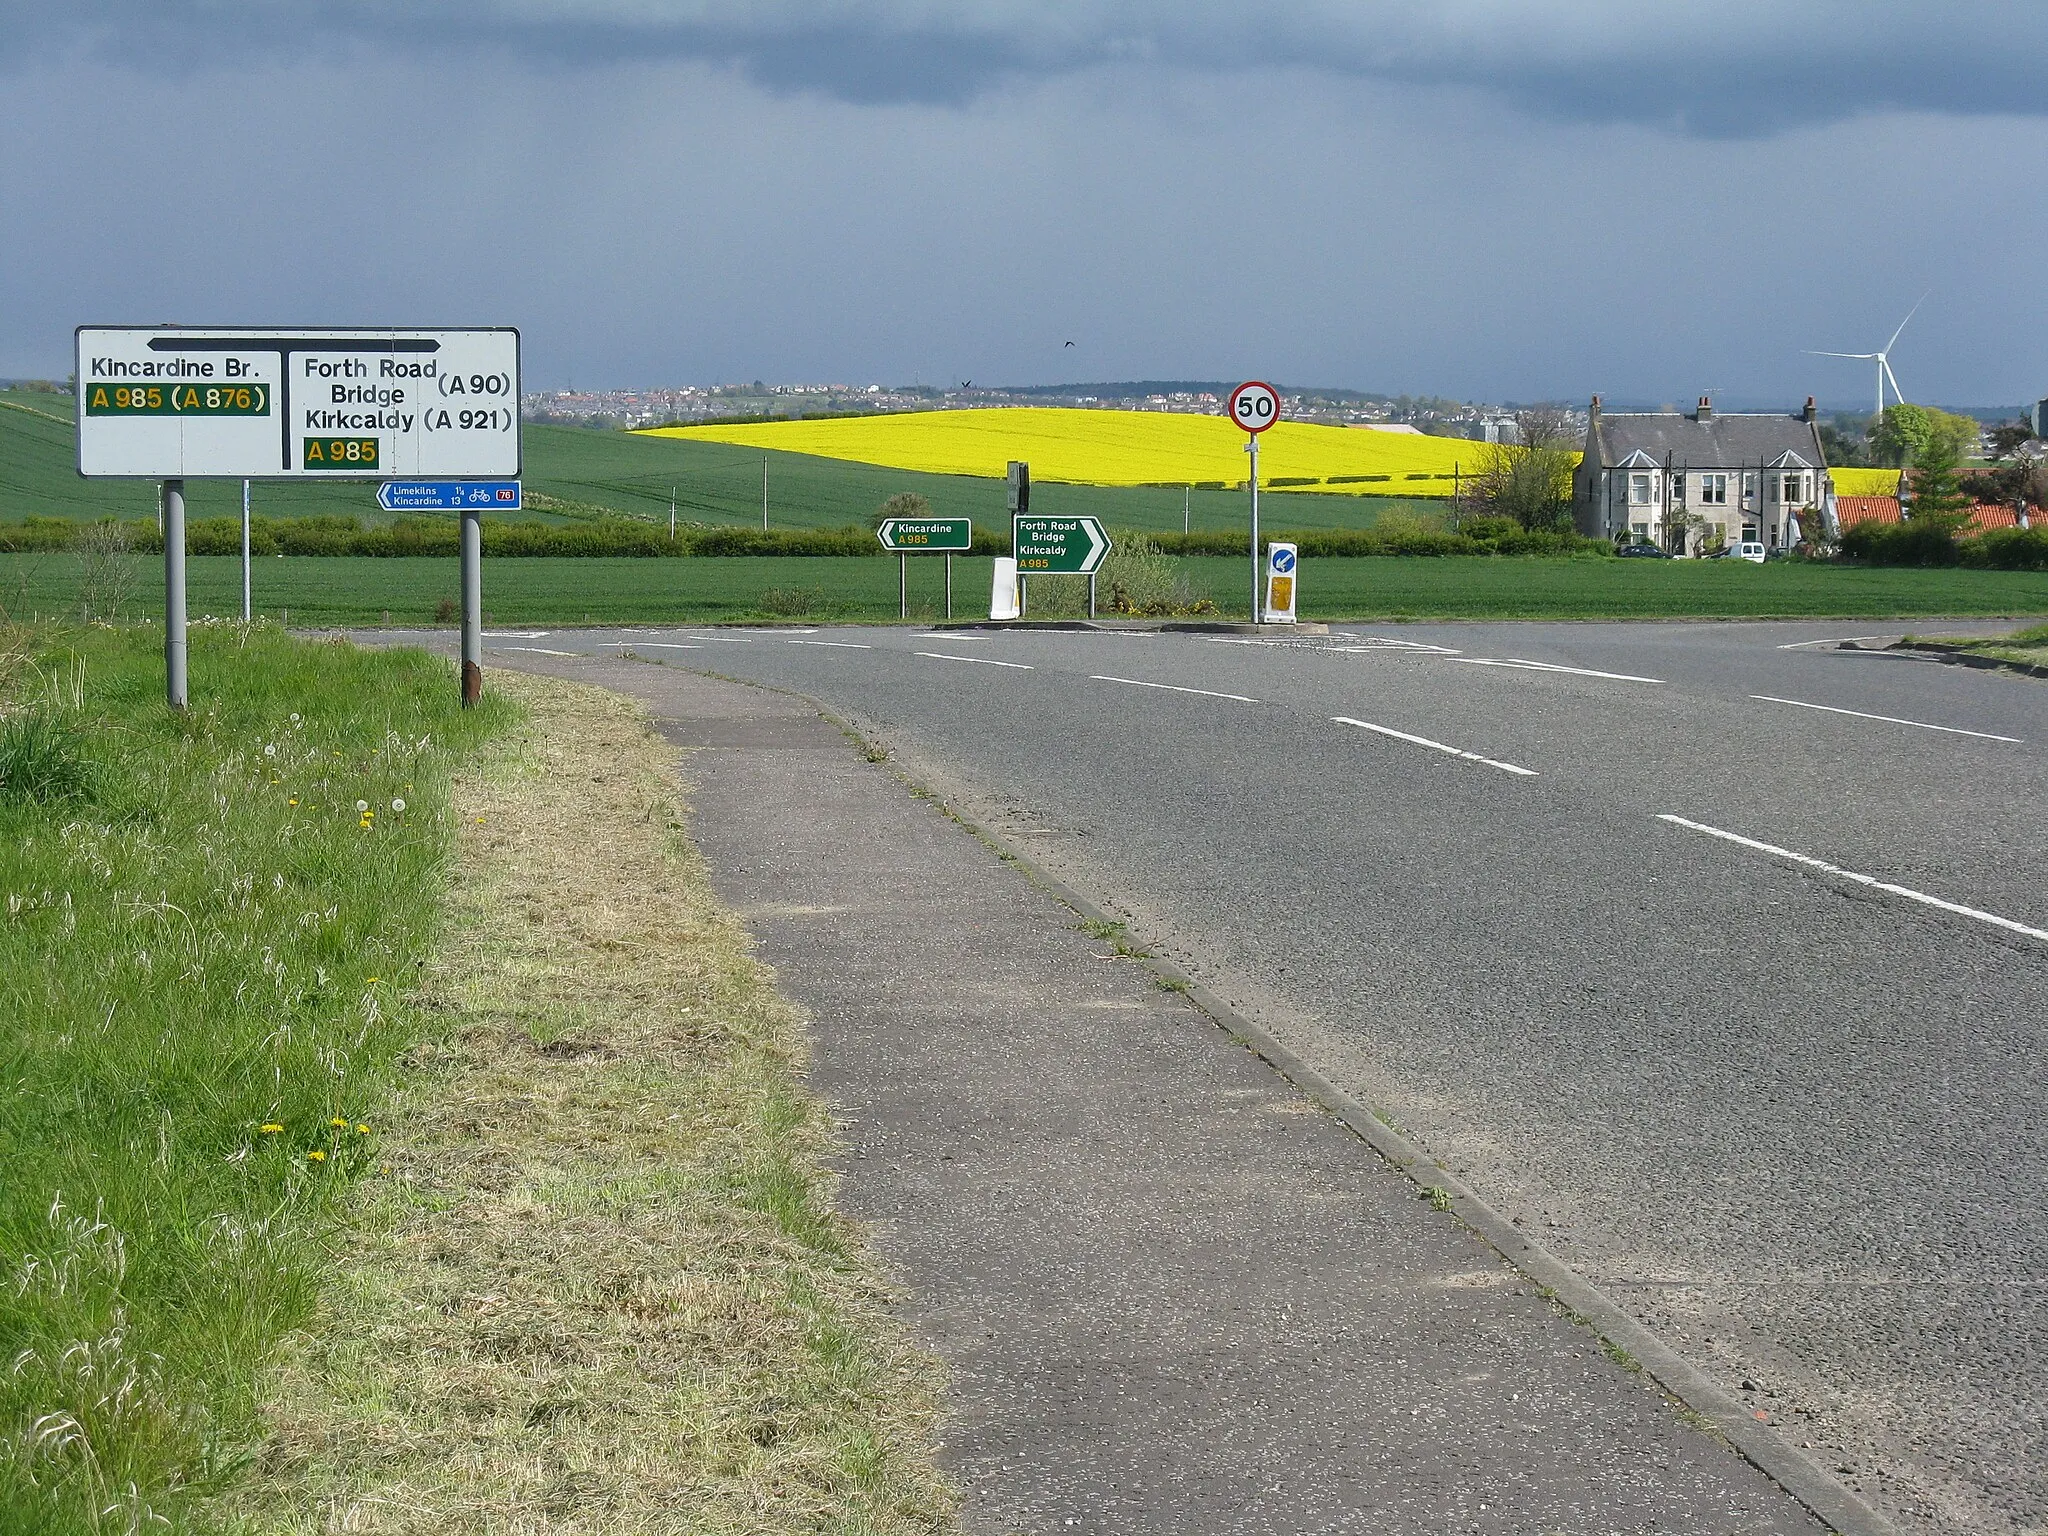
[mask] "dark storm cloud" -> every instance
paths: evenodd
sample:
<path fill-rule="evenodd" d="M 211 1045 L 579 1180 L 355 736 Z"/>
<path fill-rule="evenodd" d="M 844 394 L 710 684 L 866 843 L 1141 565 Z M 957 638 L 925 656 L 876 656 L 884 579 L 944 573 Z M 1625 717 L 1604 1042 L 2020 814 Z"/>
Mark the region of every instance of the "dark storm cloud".
<path fill-rule="evenodd" d="M 1648 124 L 1701 137 L 1754 137 L 1797 125 L 1898 110 L 1964 115 L 2044 113 L 2038 60 L 2048 55 L 2048 6 L 2004 0 L 1892 3 L 1876 0 L 1696 0 L 1686 6 L 1605 0 L 1324 0 L 1281 8 L 1197 0 L 402 0 L 7 0 L 0 48 L 17 60 L 57 48 L 148 67 L 197 66 L 242 52 L 303 56 L 402 49 L 499 50 L 551 65 L 686 57 L 734 66 L 762 85 L 862 102 L 962 102 L 1008 84 L 1137 60 L 1208 72 L 1300 67 L 1339 76 L 1471 88 L 1552 120 Z"/>

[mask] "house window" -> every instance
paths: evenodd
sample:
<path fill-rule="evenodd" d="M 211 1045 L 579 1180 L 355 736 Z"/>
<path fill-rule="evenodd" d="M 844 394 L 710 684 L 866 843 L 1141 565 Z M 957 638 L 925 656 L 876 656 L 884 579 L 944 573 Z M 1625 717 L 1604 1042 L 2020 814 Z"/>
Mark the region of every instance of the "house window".
<path fill-rule="evenodd" d="M 1756 475 L 1752 472 L 1745 472 L 1742 477 L 1742 495 L 1746 498 L 1753 496 L 1756 491 Z"/>
<path fill-rule="evenodd" d="M 1629 499 L 1632 504 L 1641 505 L 1651 504 L 1652 498 L 1652 476 L 1646 473 L 1635 473 L 1630 476 Z"/>
<path fill-rule="evenodd" d="M 1781 500 L 1786 503 L 1796 503 L 1804 500 L 1804 475 L 1800 473 L 1786 473 L 1783 477 Z"/>
<path fill-rule="evenodd" d="M 1685 477 L 1683 473 L 1673 473 L 1670 478 L 1670 499 L 1673 503 L 1682 502 L 1685 498 Z"/>
<path fill-rule="evenodd" d="M 1711 473 L 1700 476 L 1701 496 L 1702 504 L 1725 505 L 1727 501 L 1728 477 L 1725 473 Z"/>

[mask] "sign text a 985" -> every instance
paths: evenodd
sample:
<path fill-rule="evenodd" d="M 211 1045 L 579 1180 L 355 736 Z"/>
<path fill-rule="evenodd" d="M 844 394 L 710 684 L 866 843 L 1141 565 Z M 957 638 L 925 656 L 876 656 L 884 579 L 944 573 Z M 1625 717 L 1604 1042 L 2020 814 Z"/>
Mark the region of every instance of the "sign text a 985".
<path fill-rule="evenodd" d="M 302 467 L 308 470 L 376 471 L 379 467 L 379 440 L 375 437 L 309 437 L 303 440 Z"/>

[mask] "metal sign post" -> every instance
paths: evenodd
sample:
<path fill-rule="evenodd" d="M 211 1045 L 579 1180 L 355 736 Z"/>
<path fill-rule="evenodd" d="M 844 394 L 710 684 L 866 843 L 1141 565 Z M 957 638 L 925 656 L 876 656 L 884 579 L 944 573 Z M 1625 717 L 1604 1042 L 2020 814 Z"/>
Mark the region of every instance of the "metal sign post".
<path fill-rule="evenodd" d="M 899 554 L 899 617 L 907 619 L 907 570 L 909 553 L 944 553 L 946 560 L 946 607 L 948 620 L 952 617 L 952 553 L 971 550 L 973 535 L 971 520 L 964 518 L 886 518 L 877 526 L 877 537 L 884 549 Z"/>
<path fill-rule="evenodd" d="M 186 592 L 186 548 L 184 480 L 170 477 L 162 484 L 166 594 L 166 696 L 169 707 L 182 712 L 188 706 L 188 658 Z"/>
<path fill-rule="evenodd" d="M 1029 513 L 1030 481 L 1028 461 L 1009 461 L 1007 465 L 1007 508 L 1012 520 L 1013 543 L 1012 557 L 1015 553 L 1016 519 Z M 1021 619 L 1028 610 L 1028 585 L 1022 564 L 1014 562 L 1016 573 L 1017 617 Z"/>
<path fill-rule="evenodd" d="M 242 483 L 241 546 L 242 603 L 241 612 L 242 622 L 246 625 L 251 622 L 252 573 L 251 568 L 251 492 L 250 481 L 245 478 Z"/>
<path fill-rule="evenodd" d="M 76 331 L 77 470 L 85 477 L 157 479 L 163 486 L 167 614 L 167 696 L 175 709 L 187 704 L 184 481 L 204 477 L 244 479 L 244 617 L 250 617 L 248 482 L 256 478 L 390 480 L 403 476 L 517 476 L 520 470 L 519 337 L 516 329 L 302 329 L 81 326 Z M 464 504 L 464 699 L 473 703 L 480 680 L 480 539 L 472 505 Z"/>
<path fill-rule="evenodd" d="M 472 707 L 480 700 L 482 688 L 481 514 L 480 508 L 465 508 L 461 515 L 460 561 L 461 565 L 461 697 L 464 708 Z"/>
<path fill-rule="evenodd" d="M 1229 416 L 1249 434 L 1245 450 L 1249 455 L 1251 602 L 1251 619 L 1254 624 L 1260 623 L 1263 573 L 1259 533 L 1259 488 L 1258 457 L 1259 435 L 1276 423 L 1281 415 L 1280 397 L 1272 386 L 1261 381 L 1249 381 L 1238 386 L 1229 397 L 1227 407 Z"/>

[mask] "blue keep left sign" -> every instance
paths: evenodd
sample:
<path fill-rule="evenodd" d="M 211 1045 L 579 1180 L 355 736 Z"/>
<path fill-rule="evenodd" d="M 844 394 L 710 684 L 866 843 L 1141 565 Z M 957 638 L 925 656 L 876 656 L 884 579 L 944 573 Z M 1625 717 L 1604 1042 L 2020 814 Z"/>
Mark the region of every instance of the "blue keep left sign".
<path fill-rule="evenodd" d="M 1294 548 L 1286 546 L 1277 546 L 1270 549 L 1271 568 L 1276 572 L 1284 574 L 1292 571 L 1296 563 L 1296 552 Z"/>
<path fill-rule="evenodd" d="M 498 511 L 519 510 L 522 504 L 520 481 L 392 480 L 383 482 L 378 486 L 377 499 L 381 509 L 389 512 L 466 510 L 471 509 Z"/>

